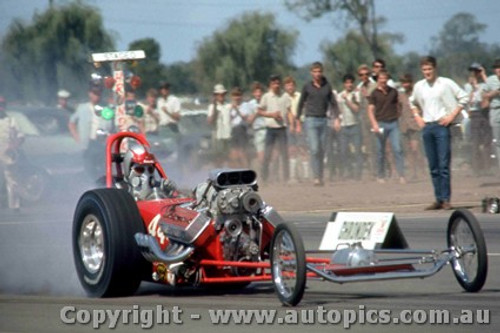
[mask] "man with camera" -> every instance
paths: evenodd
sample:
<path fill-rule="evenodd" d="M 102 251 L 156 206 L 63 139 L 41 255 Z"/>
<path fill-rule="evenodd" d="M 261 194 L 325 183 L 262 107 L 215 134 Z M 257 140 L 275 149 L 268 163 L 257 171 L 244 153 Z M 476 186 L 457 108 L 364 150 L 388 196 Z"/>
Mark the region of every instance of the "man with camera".
<path fill-rule="evenodd" d="M 490 167 L 490 157 L 492 137 L 489 121 L 489 100 L 483 96 L 487 88 L 485 81 L 487 77 L 483 66 L 478 63 L 472 63 L 469 67 L 469 76 L 468 83 L 465 84 L 464 89 L 469 95 L 468 112 L 470 123 L 471 159 L 471 164 L 473 172 L 477 176 L 487 173 Z"/>
<path fill-rule="evenodd" d="M 494 74 L 488 77 L 486 83 L 487 87 L 486 88 L 487 92 L 486 92 L 485 96 L 489 101 L 489 106 L 490 110 L 489 119 L 492 130 L 497 159 L 500 167 L 500 58 L 497 58 L 493 64 Z"/>

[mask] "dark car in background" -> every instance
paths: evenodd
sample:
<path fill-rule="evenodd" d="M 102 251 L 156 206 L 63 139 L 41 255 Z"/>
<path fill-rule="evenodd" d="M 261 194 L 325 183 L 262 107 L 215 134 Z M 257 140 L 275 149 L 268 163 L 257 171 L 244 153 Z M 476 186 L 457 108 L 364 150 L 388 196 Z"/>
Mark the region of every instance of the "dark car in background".
<path fill-rule="evenodd" d="M 0 188 L 0 206 L 5 206 L 7 193 L 11 193 L 11 200 L 21 200 L 21 206 L 52 197 L 57 191 L 67 197 L 70 188 L 82 180 L 83 171 L 81 151 L 71 136 L 68 129 L 69 114 L 56 108 L 40 107 L 23 107 L 9 106 L 6 113 L 14 119 L 20 131 L 24 136 L 24 140 L 20 146 L 9 150 L 10 161 L 7 166 L 12 192 L 8 192 L 7 188 Z"/>
<path fill-rule="evenodd" d="M 56 177 L 66 175 L 72 176 L 83 173 L 82 155 L 81 150 L 70 135 L 68 128 L 68 124 L 70 115 L 65 111 L 56 108 L 44 107 L 9 107 L 7 112 L 16 122 L 20 130 L 24 135 L 25 139 L 21 148 L 30 162 L 42 168 L 50 175 Z"/>
<path fill-rule="evenodd" d="M 20 106 L 10 106 L 7 111 L 8 115 L 14 118 L 25 138 L 20 150 L 23 168 L 19 170 L 20 185 L 26 186 L 26 194 L 38 192 L 24 178 L 34 167 L 43 170 L 45 180 L 38 180 L 38 187 L 45 186 L 44 193 L 51 194 L 58 192 L 65 193 L 75 187 L 85 186 L 92 183 L 84 169 L 83 156 L 81 148 L 74 140 L 69 132 L 68 125 L 70 114 L 63 110 L 52 107 Z M 211 127 L 206 123 L 206 110 L 187 110 L 182 112 L 182 116 L 179 124 L 180 135 L 176 136 L 175 133 L 161 135 L 148 133 L 147 138 L 151 145 L 151 150 L 164 164 L 173 176 L 201 168 L 211 160 Z M 40 195 L 33 195 L 30 199 L 35 199 Z"/>

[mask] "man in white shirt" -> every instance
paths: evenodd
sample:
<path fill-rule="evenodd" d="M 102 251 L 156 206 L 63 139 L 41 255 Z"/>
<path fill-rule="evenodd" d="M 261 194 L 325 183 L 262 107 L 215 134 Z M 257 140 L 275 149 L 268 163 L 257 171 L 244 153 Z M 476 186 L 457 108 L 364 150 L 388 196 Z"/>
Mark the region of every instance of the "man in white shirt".
<path fill-rule="evenodd" d="M 209 105 L 207 120 L 208 124 L 213 126 L 213 142 L 215 154 L 215 166 L 218 167 L 228 166 L 223 163 L 228 160 L 231 136 L 231 104 L 226 103 L 225 98 L 227 91 L 222 84 L 215 84 L 213 94 L 214 99 L 213 103 Z"/>
<path fill-rule="evenodd" d="M 297 182 L 299 178 L 304 180 L 309 178 L 308 172 L 309 168 L 307 145 L 304 132 L 302 129 L 302 123 L 303 119 L 297 119 L 298 107 L 301 95 L 301 93 L 296 90 L 296 83 L 294 77 L 289 76 L 284 79 L 284 90 L 289 97 L 291 102 L 291 107 L 288 122 L 289 128 L 288 137 L 290 172 L 290 180 L 293 182 Z M 299 169 L 303 172 L 299 176 Z"/>
<path fill-rule="evenodd" d="M 9 152 L 13 149 L 17 149 L 21 145 L 24 140 L 24 135 L 19 129 L 15 119 L 9 116 L 6 112 L 6 100 L 0 95 L 0 209 L 5 200 L 9 209 L 18 210 L 20 207 L 20 197 L 15 185 L 16 181 L 13 173 L 16 166 L 13 156 Z M 6 194 L 6 198 L 4 200 L 4 194 Z"/>
<path fill-rule="evenodd" d="M 368 65 L 363 64 L 358 67 L 358 74 L 360 81 L 356 87 L 357 99 L 359 106 L 359 113 L 361 122 L 362 134 L 362 144 L 364 147 L 363 151 L 365 155 L 365 159 L 366 167 L 371 177 L 375 178 L 377 174 L 377 170 L 375 141 L 371 132 L 371 123 L 369 119 L 367 110 L 368 108 L 368 98 L 376 87 L 376 83 L 371 80 L 371 71 Z"/>
<path fill-rule="evenodd" d="M 96 114 L 96 109 L 99 109 L 99 104 L 101 100 L 102 90 L 98 87 L 91 87 L 88 92 L 89 102 L 80 104 L 70 118 L 68 126 L 71 134 L 75 141 L 79 144 L 83 151 L 83 156 L 85 169 L 89 176 L 94 180 L 103 175 L 105 164 L 105 140 L 100 140 L 97 134 L 98 130 L 102 130 L 110 134 L 113 129 L 113 124 L 112 120 L 107 120 Z"/>
<path fill-rule="evenodd" d="M 265 143 L 266 131 L 266 122 L 264 117 L 258 115 L 258 109 L 263 92 L 263 87 L 259 82 L 254 82 L 251 87 L 252 94 L 254 98 L 251 100 L 243 104 L 242 107 L 249 116 L 247 120 L 251 125 L 253 132 L 254 139 L 253 141 L 256 152 L 257 161 L 257 165 L 262 166 L 264 158 Z"/>
<path fill-rule="evenodd" d="M 493 67 L 494 71 L 494 74 L 488 77 L 486 83 L 487 87 L 486 88 L 487 93 L 485 94 L 485 98 L 489 99 L 490 108 L 489 119 L 492 130 L 493 138 L 495 139 L 494 144 L 495 146 L 497 159 L 500 166 L 500 58 L 495 60 Z"/>
<path fill-rule="evenodd" d="M 451 157 L 451 136 L 449 127 L 467 104 L 469 100 L 467 93 L 450 79 L 437 76 L 437 63 L 435 58 L 428 56 L 421 59 L 420 66 L 424 79 L 416 83 L 410 100 L 414 117 L 422 129 L 423 141 L 428 161 L 436 201 L 426 208 L 427 210 L 446 209 L 451 209 L 450 201 L 451 193 L 451 171 L 450 167 Z"/>
<path fill-rule="evenodd" d="M 490 168 L 492 135 L 489 120 L 488 99 L 482 97 L 487 89 L 486 81 L 487 77 L 483 66 L 478 63 L 472 63 L 469 67 L 469 74 L 468 83 L 464 84 L 464 89 L 469 95 L 468 111 L 470 128 L 470 132 L 471 156 L 470 160 L 473 173 L 478 176 L 488 173 Z"/>
<path fill-rule="evenodd" d="M 284 182 L 288 182 L 289 178 L 288 143 L 287 136 L 287 128 L 286 121 L 290 112 L 291 102 L 289 97 L 281 91 L 281 78 L 276 75 L 271 75 L 269 82 L 269 91 L 263 95 L 260 104 L 259 115 L 265 117 L 266 121 L 266 135 L 264 161 L 262 171 L 262 178 L 264 182 L 268 179 L 269 167 L 274 146 L 277 145 L 282 160 Z"/>
<path fill-rule="evenodd" d="M 357 95 L 354 89 L 354 83 L 355 79 L 353 75 L 348 74 L 343 77 L 343 82 L 344 90 L 337 94 L 337 100 L 341 117 L 340 146 L 340 151 L 342 159 L 342 163 L 340 163 L 340 177 L 345 178 L 345 171 L 349 171 L 355 180 L 361 180 L 363 164 L 362 147 L 362 134 L 360 114 L 360 107 Z M 352 156 L 349 152 L 349 147 L 351 143 L 354 147 L 354 152 Z"/>
<path fill-rule="evenodd" d="M 159 88 L 159 96 L 157 100 L 157 108 L 156 113 L 159 119 L 158 128 L 159 136 L 164 139 L 173 138 L 176 144 L 177 156 L 177 164 L 182 165 L 184 161 L 183 159 L 185 156 L 181 150 L 182 143 L 181 142 L 181 134 L 178 126 L 181 116 L 181 105 L 180 101 L 177 97 L 170 94 L 170 83 L 162 83 Z"/>
<path fill-rule="evenodd" d="M 163 83 L 159 89 L 160 95 L 157 101 L 157 112 L 159 119 L 160 135 L 168 135 L 174 133 L 175 135 L 179 134 L 178 123 L 181 117 L 180 110 L 181 112 L 181 105 L 180 101 L 177 97 L 170 94 L 170 83 Z"/>

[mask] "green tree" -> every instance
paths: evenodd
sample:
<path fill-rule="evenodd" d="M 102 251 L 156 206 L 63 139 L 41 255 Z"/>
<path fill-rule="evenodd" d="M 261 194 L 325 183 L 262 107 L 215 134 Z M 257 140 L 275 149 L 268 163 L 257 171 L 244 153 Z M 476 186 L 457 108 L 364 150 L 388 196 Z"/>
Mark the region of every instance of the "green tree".
<path fill-rule="evenodd" d="M 273 73 L 284 74 L 289 73 L 293 68 L 291 58 L 295 50 L 298 34 L 294 31 L 288 31 L 277 26 L 274 14 L 262 14 L 258 12 L 247 13 L 236 19 L 231 20 L 225 28 L 217 31 L 210 37 L 205 39 L 198 48 L 195 68 L 197 82 L 202 91 L 209 92 L 215 83 L 220 82 L 229 87 L 239 86 L 245 89 L 254 81 L 267 82 L 269 75 Z"/>
<path fill-rule="evenodd" d="M 138 89 L 138 93 L 140 96 L 144 96 L 146 91 L 151 88 L 157 88 L 159 84 L 163 79 L 163 73 L 165 69 L 164 65 L 160 63 L 161 53 L 161 48 L 158 42 L 152 38 L 146 38 L 134 41 L 129 44 L 129 50 L 144 50 L 146 55 L 146 59 L 139 61 L 132 69 L 131 67 L 132 72 L 140 77 L 142 81 L 141 85 Z"/>
<path fill-rule="evenodd" d="M 63 88 L 76 92 L 85 93 L 92 67 L 88 60 L 91 53 L 113 50 L 113 40 L 110 34 L 104 30 L 101 16 L 95 8 L 76 2 L 68 5 L 59 7 L 53 6 L 41 14 L 35 13 L 31 24 L 25 24 L 19 20 L 14 20 L 10 27 L 1 44 L 3 63 L 1 84 L 10 98 L 35 101 L 54 102 L 57 90 Z"/>
<path fill-rule="evenodd" d="M 195 80 L 194 79 L 195 75 L 193 62 L 177 62 L 172 64 L 165 67 L 163 74 L 167 81 L 171 84 L 173 92 L 177 94 L 194 94 L 198 92 Z"/>
<path fill-rule="evenodd" d="M 432 45 L 431 54 L 437 57 L 439 69 L 442 75 L 449 76 L 459 81 L 464 82 L 467 76 L 467 69 L 472 62 L 479 62 L 486 66 L 492 63 L 494 58 L 498 55 L 498 51 L 500 47 L 498 44 L 489 45 L 480 41 L 480 36 L 485 30 L 487 25 L 478 22 L 474 15 L 467 13 L 458 13 L 448 20 L 444 25 L 439 34 L 431 39 Z"/>
<path fill-rule="evenodd" d="M 376 16 L 375 0 L 284 0 L 287 8 L 296 13 L 302 18 L 308 21 L 327 15 L 332 14 L 342 19 L 346 23 L 348 27 L 352 27 L 352 23 L 356 24 L 362 37 L 362 42 L 366 43 L 373 59 L 385 56 L 383 47 L 379 38 L 379 25 L 385 23 L 385 18 Z"/>
<path fill-rule="evenodd" d="M 415 83 L 421 76 L 420 67 L 420 63 L 421 55 L 416 52 L 409 52 L 399 58 L 401 59 L 400 70 L 400 75 L 405 74 L 407 73 L 412 75 Z"/>
<path fill-rule="evenodd" d="M 354 74 L 357 73 L 357 69 L 360 64 L 366 64 L 371 65 L 373 59 L 373 55 L 369 46 L 365 43 L 362 35 L 358 32 L 350 29 L 344 37 L 334 42 L 326 42 L 322 44 L 321 48 L 324 56 L 325 70 L 327 77 L 331 78 L 332 83 L 338 86 L 342 76 L 348 73 Z M 401 60 L 395 53 L 391 46 L 396 42 L 401 41 L 401 36 L 387 33 L 379 35 L 379 45 L 380 51 L 384 56 L 387 62 L 387 68 L 393 77 L 397 76 L 396 71 L 399 67 Z"/>

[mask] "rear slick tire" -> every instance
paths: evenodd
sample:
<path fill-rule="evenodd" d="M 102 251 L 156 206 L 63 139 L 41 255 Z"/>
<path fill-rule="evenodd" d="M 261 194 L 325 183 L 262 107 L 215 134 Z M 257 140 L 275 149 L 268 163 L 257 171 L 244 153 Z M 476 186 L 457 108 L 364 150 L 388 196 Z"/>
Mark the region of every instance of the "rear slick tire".
<path fill-rule="evenodd" d="M 145 228 L 136 203 L 129 193 L 123 190 L 108 188 L 92 190 L 84 193 L 78 203 L 74 215 L 72 236 L 74 261 L 78 277 L 87 294 L 92 297 L 112 297 L 129 296 L 135 293 L 148 271 L 151 272 L 151 265 L 144 259 L 135 242 L 134 236 L 136 232 L 145 233 Z"/>

